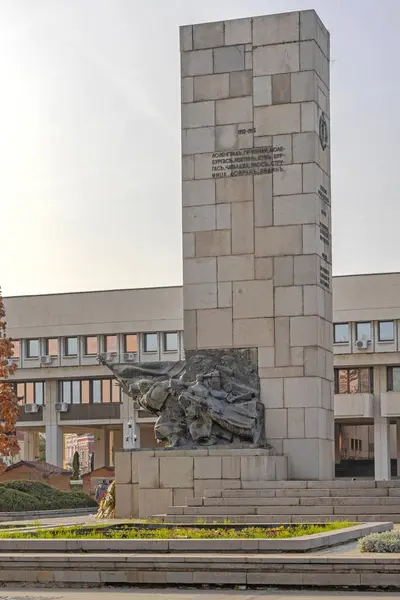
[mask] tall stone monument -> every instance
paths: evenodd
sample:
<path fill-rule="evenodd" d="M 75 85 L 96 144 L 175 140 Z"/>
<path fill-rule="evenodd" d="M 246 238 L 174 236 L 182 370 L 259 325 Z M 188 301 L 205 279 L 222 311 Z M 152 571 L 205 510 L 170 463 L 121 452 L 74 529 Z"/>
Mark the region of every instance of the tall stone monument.
<path fill-rule="evenodd" d="M 256 357 L 261 385 L 261 400 L 265 407 L 266 438 L 278 454 L 287 454 L 290 479 L 333 479 L 334 446 L 332 339 L 330 161 L 329 53 L 329 35 L 314 10 L 181 27 L 183 258 L 185 348 L 187 356 L 196 356 L 197 351 L 251 349 Z"/>

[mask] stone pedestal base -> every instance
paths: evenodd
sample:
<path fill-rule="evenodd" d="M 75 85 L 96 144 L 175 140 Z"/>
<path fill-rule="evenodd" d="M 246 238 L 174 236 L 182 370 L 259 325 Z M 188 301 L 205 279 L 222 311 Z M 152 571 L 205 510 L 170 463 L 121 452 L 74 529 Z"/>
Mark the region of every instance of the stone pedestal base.
<path fill-rule="evenodd" d="M 283 456 L 275 456 L 272 450 L 256 448 L 225 448 L 186 450 L 138 450 L 117 452 L 115 457 L 116 473 L 116 518 L 135 517 L 143 518 L 167 512 L 169 507 L 184 504 L 186 498 L 202 496 L 205 490 L 216 489 L 241 489 L 243 481 L 278 481 L 287 479 L 287 458 Z"/>

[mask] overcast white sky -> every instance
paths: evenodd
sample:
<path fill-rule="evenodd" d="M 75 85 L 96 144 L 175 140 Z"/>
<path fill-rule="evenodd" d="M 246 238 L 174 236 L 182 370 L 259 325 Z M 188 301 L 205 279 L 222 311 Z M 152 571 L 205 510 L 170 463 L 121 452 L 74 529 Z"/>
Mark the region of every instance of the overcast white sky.
<path fill-rule="evenodd" d="M 331 33 L 332 61 L 332 195 L 335 274 L 400 270 L 399 233 L 399 112 L 400 0 L 315 0 L 308 2 L 297 0 L 146 0 L 0 0 L 0 191 L 2 250 L 0 281 L 5 295 L 28 294 L 114 288 L 172 285 L 181 284 L 180 130 L 178 25 L 184 24 L 311 8 L 315 8 Z"/>

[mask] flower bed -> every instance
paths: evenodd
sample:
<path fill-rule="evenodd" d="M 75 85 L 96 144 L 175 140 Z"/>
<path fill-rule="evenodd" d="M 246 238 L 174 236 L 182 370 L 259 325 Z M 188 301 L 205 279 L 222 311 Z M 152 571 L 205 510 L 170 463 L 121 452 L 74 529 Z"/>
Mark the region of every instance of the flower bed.
<path fill-rule="evenodd" d="M 176 526 L 157 528 L 148 528 L 144 525 L 128 526 L 115 528 L 95 526 L 91 528 L 78 526 L 72 527 L 60 527 L 52 529 L 39 529 L 35 531 L 8 532 L 0 532 L 0 538 L 15 539 L 216 539 L 283 539 L 299 537 L 329 532 L 354 526 L 355 523 L 342 521 L 316 525 L 308 524 L 302 524 L 290 526 L 276 526 L 264 527 L 252 526 L 237 528 L 215 526 L 211 528 Z"/>

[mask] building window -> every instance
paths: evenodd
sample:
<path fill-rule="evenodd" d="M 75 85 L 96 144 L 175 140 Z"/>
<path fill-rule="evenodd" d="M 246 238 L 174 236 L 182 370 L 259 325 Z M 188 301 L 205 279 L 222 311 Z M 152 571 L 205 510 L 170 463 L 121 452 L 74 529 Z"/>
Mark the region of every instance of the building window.
<path fill-rule="evenodd" d="M 178 351 L 178 336 L 177 332 L 168 332 L 164 333 L 164 351 L 169 352 L 175 351 L 174 352 Z"/>
<path fill-rule="evenodd" d="M 50 338 L 46 340 L 46 354 L 49 356 L 58 356 L 58 338 Z"/>
<path fill-rule="evenodd" d="M 31 404 L 44 405 L 45 401 L 45 383 L 42 381 L 38 381 L 34 382 L 19 382 L 14 384 L 14 391 L 19 405 Z"/>
<path fill-rule="evenodd" d="M 85 355 L 89 356 L 92 355 L 97 355 L 98 353 L 98 340 L 97 336 L 86 336 L 84 341 L 85 345 L 84 350 Z"/>
<path fill-rule="evenodd" d="M 334 343 L 348 343 L 349 341 L 349 324 L 347 323 L 342 323 L 340 324 L 334 324 Z"/>
<path fill-rule="evenodd" d="M 27 358 L 38 358 L 39 356 L 40 348 L 40 344 L 38 339 L 30 339 L 28 340 L 27 341 L 27 349 L 26 347 L 27 353 Z"/>
<path fill-rule="evenodd" d="M 76 337 L 69 337 L 65 339 L 65 356 L 69 357 L 70 356 L 77 356 L 78 354 L 78 338 Z"/>
<path fill-rule="evenodd" d="M 378 323 L 378 337 L 379 341 L 393 341 L 394 339 L 394 322 L 392 321 L 382 321 Z"/>
<path fill-rule="evenodd" d="M 137 353 L 137 335 L 135 334 L 126 334 L 124 337 L 124 352 L 129 353 Z"/>
<path fill-rule="evenodd" d="M 355 368 L 353 369 L 335 369 L 335 394 L 373 393 L 373 368 Z"/>
<path fill-rule="evenodd" d="M 12 340 L 13 348 L 13 357 L 16 358 L 20 358 L 20 340 Z"/>
<path fill-rule="evenodd" d="M 396 366 L 392 367 L 387 367 L 387 391 L 400 392 L 400 368 L 399 366 Z"/>
<path fill-rule="evenodd" d="M 121 401 L 121 389 L 117 381 L 118 380 L 112 379 L 111 382 L 111 394 L 112 402 L 115 403 L 120 403 Z"/>
<path fill-rule="evenodd" d="M 82 404 L 89 404 L 90 402 L 90 382 L 89 380 L 85 380 L 81 382 L 81 400 Z"/>
<path fill-rule="evenodd" d="M 39 405 L 43 405 L 44 403 L 44 383 L 42 382 L 35 382 L 34 387 L 34 402 Z"/>
<path fill-rule="evenodd" d="M 356 340 L 359 341 L 365 341 L 370 342 L 371 340 L 371 322 L 363 322 L 359 323 L 356 323 Z"/>
<path fill-rule="evenodd" d="M 106 352 L 116 354 L 118 351 L 118 339 L 117 335 L 109 335 L 105 337 L 105 346 Z"/>
<path fill-rule="evenodd" d="M 110 381 L 108 380 L 102 380 L 101 399 L 102 402 L 106 403 L 110 403 L 111 401 L 111 390 Z"/>
<path fill-rule="evenodd" d="M 99 379 L 95 380 L 82 380 L 60 381 L 60 391 L 61 401 L 70 404 L 117 403 L 121 403 L 121 390 L 115 379 Z"/>
<path fill-rule="evenodd" d="M 71 384 L 71 390 L 72 404 L 80 404 L 81 402 L 81 382 L 79 381 L 72 381 Z"/>
<path fill-rule="evenodd" d="M 93 403 L 101 403 L 101 380 L 94 380 L 92 383 L 92 398 L 91 398 Z"/>
<path fill-rule="evenodd" d="M 145 333 L 144 336 L 144 352 L 148 353 L 157 352 L 158 350 L 158 334 L 156 333 Z"/>

